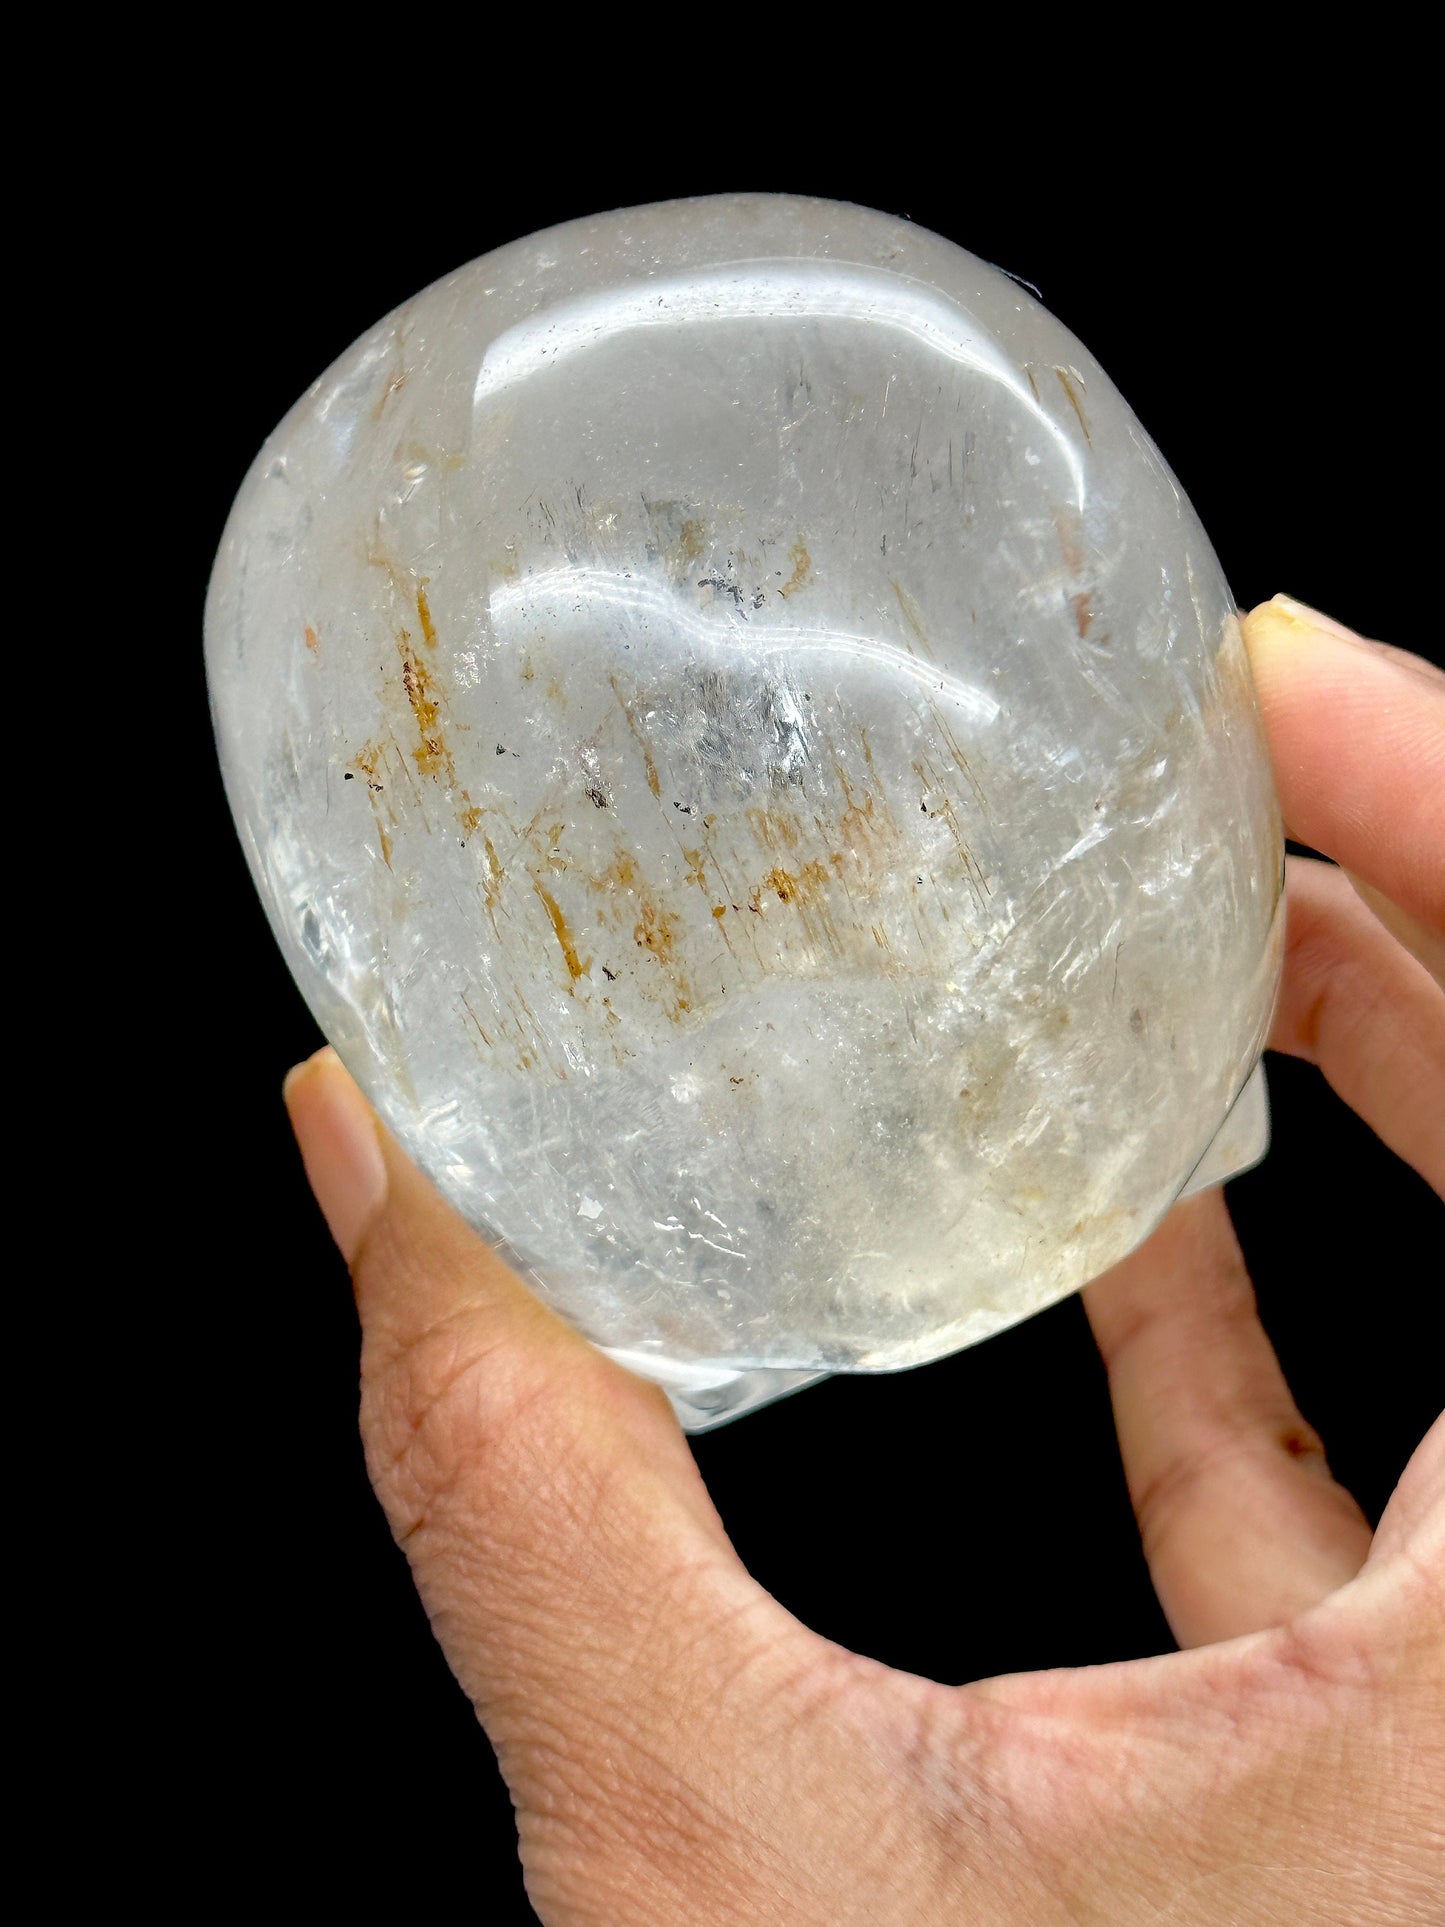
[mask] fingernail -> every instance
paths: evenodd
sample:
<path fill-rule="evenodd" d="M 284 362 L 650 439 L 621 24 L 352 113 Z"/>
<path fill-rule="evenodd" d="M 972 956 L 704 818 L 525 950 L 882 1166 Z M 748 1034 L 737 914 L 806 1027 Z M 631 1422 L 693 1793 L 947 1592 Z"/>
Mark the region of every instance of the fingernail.
<path fill-rule="evenodd" d="M 366 1229 L 385 1200 L 388 1177 L 372 1111 L 330 1047 L 290 1070 L 283 1084 L 283 1095 L 311 1187 L 332 1235 L 348 1265 L 353 1264 Z"/>
<path fill-rule="evenodd" d="M 1342 624 L 1299 601 L 1283 594 L 1275 594 L 1269 606 L 1280 613 L 1291 626 L 1327 634 L 1347 642 L 1362 643 L 1364 639 Z"/>

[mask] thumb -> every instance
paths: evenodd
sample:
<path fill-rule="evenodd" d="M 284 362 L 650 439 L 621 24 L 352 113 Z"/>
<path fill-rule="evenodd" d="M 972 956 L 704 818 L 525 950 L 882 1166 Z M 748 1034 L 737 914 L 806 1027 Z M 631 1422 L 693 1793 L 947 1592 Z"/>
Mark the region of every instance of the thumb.
<path fill-rule="evenodd" d="M 498 1747 L 509 1777 L 541 1730 L 577 1741 L 624 1693 L 639 1731 L 654 1701 L 675 1725 L 674 1697 L 690 1687 L 682 1673 L 701 1664 L 698 1634 L 714 1614 L 737 1652 L 739 1608 L 774 1607 L 737 1562 L 663 1393 L 615 1366 L 547 1309 L 442 1200 L 391 1140 L 332 1051 L 324 1050 L 289 1075 L 284 1094 L 310 1182 L 352 1273 L 363 1330 L 361 1423 L 371 1480 L 410 1562 L 440 1644 Z"/>

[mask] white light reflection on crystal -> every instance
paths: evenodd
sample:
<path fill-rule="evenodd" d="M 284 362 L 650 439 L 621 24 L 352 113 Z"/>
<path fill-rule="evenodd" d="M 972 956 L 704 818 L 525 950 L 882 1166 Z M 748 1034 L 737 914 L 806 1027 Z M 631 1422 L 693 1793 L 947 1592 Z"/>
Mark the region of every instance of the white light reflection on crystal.
<path fill-rule="evenodd" d="M 642 577 L 621 577 L 613 570 L 561 564 L 512 583 L 492 584 L 489 601 L 491 621 L 499 635 L 510 616 L 533 612 L 540 602 L 542 619 L 559 624 L 580 605 L 610 604 L 641 629 L 649 619 L 663 621 L 711 648 L 720 642 L 720 624 L 687 604 L 674 589 Z M 993 722 L 1001 712 L 999 702 L 978 688 L 912 656 L 892 641 L 822 627 L 802 629 L 791 623 L 771 623 L 748 617 L 745 632 L 740 617 L 729 617 L 751 650 L 774 648 L 791 656 L 838 651 L 859 658 L 902 680 L 912 681 L 934 696 L 941 693 L 981 726 Z"/>
<path fill-rule="evenodd" d="M 627 332 L 650 327 L 761 320 L 853 321 L 873 329 L 895 329 L 947 360 L 982 373 L 1003 387 L 1050 437 L 1069 473 L 1077 509 L 1083 509 L 1086 494 L 1082 463 L 1066 432 L 1050 417 L 999 348 L 982 334 L 963 328 L 958 308 L 919 284 L 854 263 L 825 267 L 789 261 L 708 270 L 609 289 L 557 304 L 501 333 L 487 349 L 472 392 L 474 410 L 493 400 L 505 388 L 535 377 L 537 370 Z"/>

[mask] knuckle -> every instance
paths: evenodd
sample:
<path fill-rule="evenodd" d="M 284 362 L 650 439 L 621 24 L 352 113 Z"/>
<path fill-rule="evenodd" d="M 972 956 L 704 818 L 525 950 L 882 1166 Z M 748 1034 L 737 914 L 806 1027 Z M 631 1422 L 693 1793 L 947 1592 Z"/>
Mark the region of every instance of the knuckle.
<path fill-rule="evenodd" d="M 544 1490 L 552 1516 L 577 1510 L 581 1503 L 576 1487 L 587 1459 L 571 1450 L 591 1359 L 580 1347 L 564 1357 L 533 1355 L 506 1330 L 498 1330 L 463 1306 L 375 1358 L 363 1351 L 361 1426 L 371 1478 L 399 1540 L 412 1539 L 440 1514 L 464 1510 L 470 1525 L 505 1531 L 512 1514 L 519 1524 L 535 1506 Z"/>

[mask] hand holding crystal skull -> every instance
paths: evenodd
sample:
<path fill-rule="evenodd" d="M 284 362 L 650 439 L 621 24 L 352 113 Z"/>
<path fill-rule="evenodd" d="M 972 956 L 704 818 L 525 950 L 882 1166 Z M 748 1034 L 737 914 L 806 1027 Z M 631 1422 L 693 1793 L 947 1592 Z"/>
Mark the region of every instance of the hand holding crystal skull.
<path fill-rule="evenodd" d="M 1224 578 L 1192 511 L 1127 407 L 1085 350 L 1008 278 L 909 224 L 834 204 L 744 195 L 612 214 L 517 243 L 447 278 L 372 330 L 302 399 L 259 457 L 229 523 L 208 606 L 209 664 L 229 792 L 278 939 L 321 1024 L 405 1147 L 543 1297 L 616 1357 L 664 1383 L 691 1425 L 734 1414 L 826 1370 L 892 1370 L 970 1344 L 1077 1288 L 1138 1244 L 1177 1197 L 1258 1157 L 1267 1128 L 1256 1064 L 1278 978 L 1281 835 L 1243 649 Z"/>
<path fill-rule="evenodd" d="M 738 1409 L 809 1368 L 893 1365 L 984 1334 L 1130 1248 L 1176 1190 L 1258 1152 L 1260 1114 L 1211 1154 L 1207 1146 L 1252 1063 L 1274 979 L 1276 826 L 1228 598 L 1195 522 L 1097 368 L 1019 293 L 915 231 L 852 211 L 752 201 L 585 224 L 493 257 L 376 333 L 302 404 L 242 496 L 212 603 L 212 666 L 232 796 L 280 938 L 327 1029 L 441 1187 L 581 1326 L 667 1377 L 685 1413 Z M 1431 1917 L 1439 1886 L 1443 1434 L 1418 1452 L 1375 1536 L 1327 1473 L 1261 1329 L 1217 1189 L 1191 1200 L 1086 1292 L 1156 1587 L 1185 1652 L 1136 1664 L 947 1687 L 877 1666 L 807 1632 L 743 1572 L 662 1397 L 555 1318 L 423 1179 L 326 1052 L 287 1087 L 309 1175 L 357 1284 L 368 1463 L 450 1661 L 497 1745 L 515 1802 L 530 1896 L 546 1922 L 890 1922 Z M 1291 862 L 1290 954 L 1272 1042 L 1311 1057 L 1398 1152 L 1445 1189 L 1445 999 L 1442 994 L 1445 696 L 1428 675 L 1281 604 L 1247 630 L 1290 824 L 1360 877 L 1382 922 L 1335 869 Z M 427 341 L 465 336 L 468 300 L 517 300 L 539 296 L 429 395 Z M 631 461 L 647 472 L 635 505 L 616 479 Z M 600 252 L 598 280 L 552 298 Z"/>

